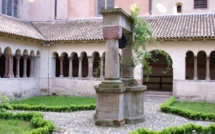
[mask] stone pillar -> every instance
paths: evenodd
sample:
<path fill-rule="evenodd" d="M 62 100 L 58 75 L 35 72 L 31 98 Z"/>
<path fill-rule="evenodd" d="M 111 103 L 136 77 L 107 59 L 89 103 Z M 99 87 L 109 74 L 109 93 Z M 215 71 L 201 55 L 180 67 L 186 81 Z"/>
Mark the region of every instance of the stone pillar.
<path fill-rule="evenodd" d="M 198 74 L 197 71 L 198 73 L 197 64 L 197 58 L 198 57 L 194 56 L 194 78 L 192 79 L 197 80 L 198 80 Z"/>
<path fill-rule="evenodd" d="M 16 57 L 16 78 L 19 78 L 20 76 L 20 60 L 21 56 L 22 55 L 18 54 L 14 57 Z"/>
<path fill-rule="evenodd" d="M 73 56 L 70 56 L 69 59 L 69 77 L 72 78 L 73 76 Z"/>
<path fill-rule="evenodd" d="M 28 55 L 23 55 L 23 64 L 24 62 L 23 67 L 23 78 L 26 78 L 27 76 L 27 61 Z"/>
<path fill-rule="evenodd" d="M 12 56 L 8 56 L 8 76 L 6 77 L 11 78 L 13 77 L 13 67 L 12 62 L 13 60 L 12 59 L 13 57 Z"/>
<path fill-rule="evenodd" d="M 64 56 L 60 56 L 60 77 L 63 77 L 63 64 Z"/>
<path fill-rule="evenodd" d="M 34 77 L 34 63 L 33 65 L 34 61 L 34 58 L 36 57 L 33 56 L 28 57 L 30 58 L 30 76 L 28 77 Z"/>
<path fill-rule="evenodd" d="M 92 78 L 93 76 L 93 57 L 88 57 L 88 78 Z"/>
<path fill-rule="evenodd" d="M 104 78 L 103 71 L 103 65 L 104 67 L 103 62 L 103 57 L 100 57 L 100 78 Z"/>
<path fill-rule="evenodd" d="M 79 57 L 79 64 L 78 77 L 81 78 L 82 78 L 82 57 Z"/>
<path fill-rule="evenodd" d="M 206 60 L 206 80 L 210 80 L 210 57 L 207 57 Z"/>

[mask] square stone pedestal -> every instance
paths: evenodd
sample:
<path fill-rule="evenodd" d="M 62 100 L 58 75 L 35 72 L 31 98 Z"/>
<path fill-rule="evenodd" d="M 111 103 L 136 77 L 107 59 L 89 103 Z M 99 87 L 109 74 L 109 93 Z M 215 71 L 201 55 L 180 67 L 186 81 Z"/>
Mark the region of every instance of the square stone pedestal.
<path fill-rule="evenodd" d="M 143 93 L 146 88 L 145 86 L 135 86 L 127 87 L 119 80 L 104 80 L 100 85 L 95 87 L 96 93 L 97 93 L 96 104 L 96 112 L 94 116 L 95 125 L 98 126 L 118 127 L 123 125 L 126 123 L 133 123 L 140 122 L 144 121 L 144 108 L 143 104 L 144 102 L 143 97 Z"/>

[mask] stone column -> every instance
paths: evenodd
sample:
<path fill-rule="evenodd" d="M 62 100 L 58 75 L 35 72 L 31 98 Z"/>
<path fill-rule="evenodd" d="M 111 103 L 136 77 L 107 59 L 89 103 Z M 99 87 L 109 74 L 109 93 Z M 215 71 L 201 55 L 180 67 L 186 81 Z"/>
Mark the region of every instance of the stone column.
<path fill-rule="evenodd" d="M 34 77 L 34 63 L 33 65 L 34 62 L 34 58 L 36 57 L 33 56 L 28 57 L 30 58 L 30 77 Z"/>
<path fill-rule="evenodd" d="M 73 56 L 70 56 L 69 59 L 69 77 L 72 78 L 73 74 Z"/>
<path fill-rule="evenodd" d="M 198 75 L 197 70 L 198 72 L 197 65 L 197 58 L 198 57 L 194 56 L 194 80 L 198 80 Z"/>
<path fill-rule="evenodd" d="M 100 57 L 100 78 L 104 78 L 103 71 L 103 65 L 104 67 L 103 62 L 103 57 Z"/>
<path fill-rule="evenodd" d="M 88 78 L 92 78 L 93 76 L 93 57 L 88 57 Z"/>
<path fill-rule="evenodd" d="M 82 78 L 82 57 L 79 57 L 79 64 L 78 77 L 81 78 Z"/>
<path fill-rule="evenodd" d="M 206 60 L 206 80 L 210 80 L 210 57 L 207 57 Z"/>
<path fill-rule="evenodd" d="M 23 78 L 26 78 L 27 76 L 27 61 L 28 55 L 23 55 L 23 64 L 24 62 L 23 67 Z"/>
<path fill-rule="evenodd" d="M 131 34 L 126 36 L 127 40 L 127 44 L 125 48 L 122 49 L 122 62 L 121 77 L 122 77 L 121 79 L 124 83 L 124 84 L 128 86 L 132 86 L 137 85 L 137 83 L 135 79 L 134 78 L 134 70 L 133 55 L 131 41 L 132 43 L 132 38 Z"/>
<path fill-rule="evenodd" d="M 106 42 L 106 52 L 105 69 L 105 79 L 114 79 L 119 80 L 119 54 L 118 47 L 119 49 L 118 39 L 107 39 Z"/>
<path fill-rule="evenodd" d="M 18 54 L 14 57 L 16 57 L 16 78 L 19 78 L 20 77 L 20 73 L 19 75 L 20 71 L 20 60 L 21 56 L 22 55 Z"/>
<path fill-rule="evenodd" d="M 63 77 L 63 64 L 64 56 L 60 56 L 60 77 Z"/>

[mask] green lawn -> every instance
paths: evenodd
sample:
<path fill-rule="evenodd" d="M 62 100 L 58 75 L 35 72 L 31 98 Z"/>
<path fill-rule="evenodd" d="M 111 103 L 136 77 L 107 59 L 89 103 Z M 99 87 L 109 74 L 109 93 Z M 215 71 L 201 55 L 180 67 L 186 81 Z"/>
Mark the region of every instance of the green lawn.
<path fill-rule="evenodd" d="M 215 103 L 201 102 L 188 102 L 186 101 L 184 102 L 177 101 L 175 102 L 170 106 L 172 107 L 181 108 L 191 110 L 196 112 L 209 113 L 215 113 Z"/>
<path fill-rule="evenodd" d="M 13 101 L 9 103 L 14 104 L 27 104 L 32 106 L 33 105 L 37 105 L 54 106 L 65 106 L 78 105 L 82 105 L 95 104 L 96 102 L 96 98 L 88 97 L 68 97 L 52 96 L 42 96 L 40 97 L 31 98 L 27 99 L 18 101 Z"/>
<path fill-rule="evenodd" d="M 0 119 L 0 134 L 22 134 L 24 132 L 33 130 L 33 128 L 30 123 L 30 122 L 23 121 L 19 120 L 4 120 Z"/>

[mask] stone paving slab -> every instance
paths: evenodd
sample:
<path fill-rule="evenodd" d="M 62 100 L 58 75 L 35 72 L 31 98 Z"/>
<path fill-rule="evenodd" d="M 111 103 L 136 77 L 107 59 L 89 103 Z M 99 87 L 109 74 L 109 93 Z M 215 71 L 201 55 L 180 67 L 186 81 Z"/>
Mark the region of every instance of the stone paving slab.
<path fill-rule="evenodd" d="M 149 129 L 158 130 L 171 126 L 180 126 L 184 124 L 191 123 L 199 124 L 204 125 L 208 125 L 212 123 L 213 122 L 201 121 L 195 121 L 191 120 L 175 115 L 163 113 L 161 112 L 159 107 L 161 103 L 165 101 L 168 98 L 154 97 L 145 97 L 145 122 L 137 124 L 128 124 L 122 127 L 98 127 L 94 125 L 93 116 L 95 112 L 96 111 L 82 111 L 67 113 L 46 112 L 42 112 L 43 116 L 44 115 L 45 119 L 53 121 L 57 128 L 57 130 L 52 134 L 127 134 L 131 131 L 135 130 L 135 129 L 144 127 Z"/>

